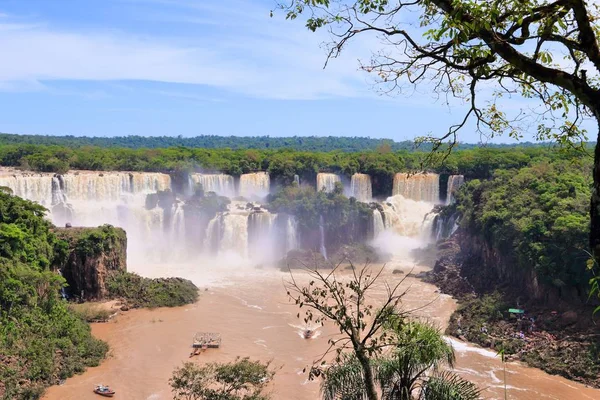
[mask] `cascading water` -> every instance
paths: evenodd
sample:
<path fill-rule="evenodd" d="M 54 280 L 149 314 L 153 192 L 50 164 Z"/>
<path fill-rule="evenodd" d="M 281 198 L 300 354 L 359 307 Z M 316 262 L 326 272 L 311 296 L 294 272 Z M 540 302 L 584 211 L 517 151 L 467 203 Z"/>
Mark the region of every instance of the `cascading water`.
<path fill-rule="evenodd" d="M 240 177 L 240 184 L 239 191 L 241 196 L 248 198 L 264 198 L 269 194 L 270 190 L 270 178 L 268 172 L 254 172 L 256 173 L 242 174 Z"/>
<path fill-rule="evenodd" d="M 49 207 L 53 204 L 53 175 L 29 174 L 16 173 L 11 175 L 7 174 L 0 175 L 0 186 L 4 186 L 10 188 L 13 194 L 20 197 L 28 200 L 35 201 L 44 206 Z"/>
<path fill-rule="evenodd" d="M 464 183 L 464 175 L 450 175 L 448 178 L 447 187 L 447 191 L 446 204 L 452 204 L 455 200 L 454 196 L 456 192 Z"/>
<path fill-rule="evenodd" d="M 431 225 L 435 216 L 431 211 L 434 204 L 422 201 L 418 201 L 407 199 L 400 195 L 396 195 L 389 198 L 382 204 L 385 216 L 385 228 L 392 229 L 398 234 L 402 236 L 413 237 L 421 237 L 424 231 L 431 232 Z M 431 217 L 426 216 L 431 215 Z"/>
<path fill-rule="evenodd" d="M 317 173 L 317 191 L 325 190 L 327 192 L 332 192 L 334 189 L 337 182 L 341 182 L 341 176 L 331 173 Z"/>
<path fill-rule="evenodd" d="M 372 186 L 371 179 L 370 175 L 357 173 L 352 176 L 351 181 L 351 185 L 350 196 L 354 197 L 358 200 L 364 202 L 369 202 L 372 198 Z"/>
<path fill-rule="evenodd" d="M 324 219 L 322 215 L 320 215 L 319 220 L 320 241 L 320 251 L 322 255 L 326 260 L 327 258 L 327 251 L 325 243 L 326 243 L 325 233 L 324 224 Z"/>
<path fill-rule="evenodd" d="M 279 254 L 275 251 L 278 246 L 276 246 L 277 236 L 274 231 L 277 215 L 266 212 L 252 212 L 248 218 L 248 245 L 250 249 L 256 250 L 256 255 L 255 260 L 266 261 L 274 260 Z"/>
<path fill-rule="evenodd" d="M 378 236 L 379 234 L 385 230 L 384 222 L 383 217 L 381 213 L 378 209 L 374 209 L 373 212 L 373 236 L 374 238 Z"/>
<path fill-rule="evenodd" d="M 231 197 L 235 197 L 235 190 L 234 179 L 231 175 L 221 174 L 208 174 L 192 173 L 189 177 L 190 193 L 193 193 L 194 189 L 200 185 L 201 185 L 204 192 L 214 192 L 222 196 Z"/>
<path fill-rule="evenodd" d="M 223 252 L 233 252 L 243 257 L 248 257 L 248 215 L 240 214 L 228 213 L 222 216 L 223 230 L 219 248 Z"/>
<path fill-rule="evenodd" d="M 393 195 L 400 195 L 407 199 L 432 203 L 439 203 L 439 175 L 431 173 L 409 175 L 405 173 L 399 173 L 395 175 L 393 183 Z"/>
<path fill-rule="evenodd" d="M 297 224 L 296 219 L 292 216 L 287 216 L 285 228 L 286 238 L 286 243 L 285 250 L 286 248 L 286 253 L 299 247 L 298 243 L 297 234 Z"/>

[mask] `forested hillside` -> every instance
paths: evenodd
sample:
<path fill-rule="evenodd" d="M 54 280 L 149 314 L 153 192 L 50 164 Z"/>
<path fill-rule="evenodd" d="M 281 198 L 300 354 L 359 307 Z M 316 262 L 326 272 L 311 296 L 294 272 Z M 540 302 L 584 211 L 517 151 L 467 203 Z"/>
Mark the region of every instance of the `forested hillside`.
<path fill-rule="evenodd" d="M 43 216 L 46 210 L 37 204 L 10 195 L 0 188 L 0 399 L 38 399 L 45 387 L 82 371 L 88 366 L 97 365 L 104 356 L 108 348 L 106 344 L 92 337 L 89 325 L 67 307 L 67 303 L 61 299 L 60 290 L 66 282 L 55 269 L 64 262 L 67 252 L 66 242 L 58 239 L 50 230 L 51 225 Z"/>
<path fill-rule="evenodd" d="M 292 149 L 302 151 L 334 151 L 353 152 L 369 150 L 384 149 L 394 151 L 415 149 L 415 142 L 410 140 L 399 142 L 387 139 L 379 139 L 367 137 L 305 136 L 280 137 L 262 136 L 228 136 L 202 135 L 194 137 L 168 136 L 147 137 L 134 135 L 130 136 L 112 137 L 49 136 L 43 135 L 19 135 L 2 133 L 0 137 L 0 145 L 11 144 L 32 144 L 55 145 L 75 148 L 89 146 L 128 148 L 160 148 L 181 146 L 191 148 L 203 148 L 214 149 L 219 148 L 242 149 Z M 480 146 L 475 144 L 459 144 L 458 149 L 468 149 Z M 515 145 L 491 144 L 485 146 L 493 148 L 515 147 Z M 527 143 L 520 143 L 518 147 L 544 146 L 539 144 Z M 423 145 L 420 150 L 429 150 L 429 145 Z"/>

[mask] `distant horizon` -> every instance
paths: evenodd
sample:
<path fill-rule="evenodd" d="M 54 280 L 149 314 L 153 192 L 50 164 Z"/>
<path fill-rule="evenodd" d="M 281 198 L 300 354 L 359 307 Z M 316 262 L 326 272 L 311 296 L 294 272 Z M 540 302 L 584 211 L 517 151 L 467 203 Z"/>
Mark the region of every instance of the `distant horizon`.
<path fill-rule="evenodd" d="M 193 134 L 189 135 L 175 134 L 163 134 L 151 135 L 129 134 L 101 135 L 73 134 L 33 133 L 17 133 L 0 131 L 0 135 L 5 135 L 21 137 L 43 137 L 60 139 L 61 138 L 82 138 L 104 140 L 109 139 L 130 138 L 134 137 L 148 139 L 153 139 L 164 138 L 185 140 L 187 139 L 210 138 L 228 138 L 251 139 L 258 138 L 281 139 L 306 138 L 321 139 L 366 139 L 376 141 L 390 141 L 397 144 L 415 143 L 415 139 L 396 140 L 388 137 L 375 137 L 364 135 L 325 135 L 305 134 L 283 135 L 272 135 L 268 134 L 260 135 L 212 134 Z M 552 145 L 556 142 L 546 141 L 527 140 L 508 142 L 468 142 L 458 140 L 457 144 L 469 145 L 486 147 L 487 146 L 512 146 L 517 147 L 520 145 Z M 584 143 L 596 143 L 591 140 Z"/>
<path fill-rule="evenodd" d="M 283 135 L 271 135 L 267 134 L 261 135 L 210 134 L 193 134 L 189 135 L 173 134 L 146 135 L 134 134 L 98 135 L 74 134 L 31 133 L 16 133 L 0 131 L 0 135 L 5 135 L 19 137 L 42 137 L 59 139 L 64 138 L 77 138 L 98 140 L 135 138 L 152 139 L 169 138 L 167 139 L 186 140 L 205 138 L 262 139 L 262 138 L 277 139 L 292 139 L 296 138 L 319 139 L 363 139 L 375 141 L 390 142 L 397 144 L 415 144 L 415 139 L 396 140 L 392 138 L 354 135 L 325 135 L 305 134 Z M 558 143 L 547 141 L 525 140 L 508 142 L 468 142 L 459 140 L 456 145 L 464 145 L 486 147 L 495 147 L 499 146 L 518 147 L 521 145 L 535 145 L 533 146 L 554 145 Z M 586 141 L 587 144 L 596 143 L 592 141 Z"/>

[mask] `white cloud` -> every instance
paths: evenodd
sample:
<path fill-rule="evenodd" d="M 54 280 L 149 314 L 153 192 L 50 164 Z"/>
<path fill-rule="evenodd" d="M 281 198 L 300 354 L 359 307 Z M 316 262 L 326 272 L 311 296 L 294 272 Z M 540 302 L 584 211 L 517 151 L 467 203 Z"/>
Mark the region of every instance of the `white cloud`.
<path fill-rule="evenodd" d="M 300 24 L 283 21 L 283 17 L 268 18 L 268 8 L 239 2 L 239 7 L 225 6 L 216 1 L 209 4 L 178 2 L 180 9 L 173 9 L 173 14 L 164 14 L 163 19 L 172 23 L 201 24 L 202 28 L 192 35 L 166 36 L 139 35 L 134 32 L 106 31 L 59 30 L 44 24 L 14 24 L 0 19 L 0 53 L 7 62 L 0 63 L 0 89 L 22 83 L 24 88 L 37 88 L 31 83 L 58 80 L 114 81 L 136 80 L 205 85 L 229 90 L 256 97 L 284 99 L 308 99 L 328 97 L 372 96 L 365 84 L 366 75 L 357 70 L 358 53 L 350 50 L 324 70 L 325 53 L 319 50 L 319 44 L 327 37 L 309 32 Z M 225 29 L 221 26 L 213 29 L 205 21 L 224 21 Z M 363 56 L 369 55 L 358 41 L 353 50 L 362 50 Z M 136 9 L 142 9 L 149 5 L 147 0 L 138 3 Z M 148 15 L 156 15 L 156 10 L 148 9 Z M 190 12 L 183 14 L 181 7 Z"/>

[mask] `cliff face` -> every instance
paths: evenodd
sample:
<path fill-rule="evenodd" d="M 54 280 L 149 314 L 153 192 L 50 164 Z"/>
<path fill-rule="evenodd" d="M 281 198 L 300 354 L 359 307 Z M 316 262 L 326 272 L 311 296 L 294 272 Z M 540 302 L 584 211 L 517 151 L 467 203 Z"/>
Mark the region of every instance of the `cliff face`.
<path fill-rule="evenodd" d="M 457 297 L 470 292 L 486 293 L 497 289 L 506 294 L 515 296 L 514 300 L 523 303 L 531 301 L 548 306 L 557 306 L 562 303 L 581 304 L 587 301 L 586 287 L 577 287 L 567 286 L 557 287 L 542 281 L 538 276 L 534 268 L 527 268 L 520 265 L 514 256 L 514 250 L 496 248 L 480 235 L 473 234 L 464 228 L 460 228 L 449 239 L 438 244 L 439 259 L 436 263 L 432 280 L 440 285 L 444 291 Z"/>
<path fill-rule="evenodd" d="M 126 256 L 127 240 L 125 230 L 107 225 L 96 228 L 55 228 L 56 235 L 68 243 L 68 256 L 61 270 L 63 277 L 67 280 L 68 286 L 67 291 L 73 295 L 80 296 L 86 300 L 98 300 L 107 296 L 108 292 L 106 285 L 107 277 L 112 273 L 126 270 Z"/>

